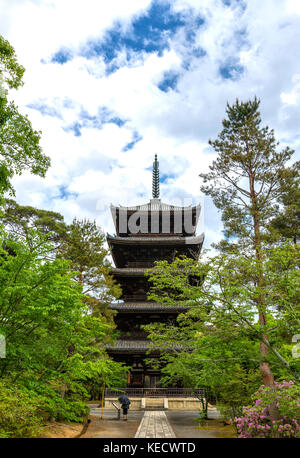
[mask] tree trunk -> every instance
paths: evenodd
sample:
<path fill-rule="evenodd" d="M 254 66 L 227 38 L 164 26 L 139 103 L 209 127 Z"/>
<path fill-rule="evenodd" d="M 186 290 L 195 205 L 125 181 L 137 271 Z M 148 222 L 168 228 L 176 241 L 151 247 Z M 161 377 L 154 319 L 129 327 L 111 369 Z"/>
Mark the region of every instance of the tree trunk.
<path fill-rule="evenodd" d="M 274 377 L 272 371 L 271 371 L 269 363 L 265 362 L 266 361 L 261 361 L 260 364 L 260 371 L 263 381 L 264 385 L 269 386 L 275 385 L 274 384 Z M 261 357 L 264 356 L 266 357 L 268 354 L 268 349 L 266 345 L 262 342 L 260 342 L 260 353 Z"/>
<path fill-rule="evenodd" d="M 264 285 L 264 278 L 262 265 L 261 238 L 256 195 L 252 171 L 250 171 L 249 178 L 251 200 L 252 204 L 253 216 L 254 238 L 254 244 L 257 262 L 258 260 L 259 271 L 257 279 L 257 286 L 262 289 Z M 269 350 L 267 344 L 261 341 L 260 344 L 260 356 L 261 360 L 260 365 L 260 372 L 265 386 L 274 387 L 274 377 L 271 369 L 269 363 L 264 360 L 268 357 Z M 265 310 L 265 297 L 263 293 L 260 293 L 257 299 L 257 305 L 259 313 L 259 325 L 266 326 L 267 322 Z M 274 401 L 268 407 L 269 416 L 271 421 L 275 421 L 279 419 L 279 411 Z M 269 337 L 263 333 L 263 337 L 267 342 Z"/>
<path fill-rule="evenodd" d="M 261 289 L 264 285 L 264 279 L 262 269 L 261 237 L 260 232 L 260 228 L 258 216 L 257 202 L 255 189 L 254 182 L 253 173 L 254 172 L 250 171 L 249 176 L 249 181 L 250 193 L 252 205 L 253 217 L 254 239 L 254 245 L 256 256 L 257 261 L 260 268 L 257 279 L 257 286 Z M 260 370 L 263 381 L 266 386 L 270 386 L 274 385 L 274 377 L 270 367 L 269 363 L 265 361 L 268 355 L 269 350 L 267 346 L 264 342 L 260 342 L 260 356 L 262 360 L 260 363 Z M 257 306 L 259 313 L 259 325 L 266 326 L 267 322 L 265 311 L 265 299 L 263 294 L 260 294 L 257 300 Z M 268 341 L 268 336 L 263 334 L 264 339 Z"/>

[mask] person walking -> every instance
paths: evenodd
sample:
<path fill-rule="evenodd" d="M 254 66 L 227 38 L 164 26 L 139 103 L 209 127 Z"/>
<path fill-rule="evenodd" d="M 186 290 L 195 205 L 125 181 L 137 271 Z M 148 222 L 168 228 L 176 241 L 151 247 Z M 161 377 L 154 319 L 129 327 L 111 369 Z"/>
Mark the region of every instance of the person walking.
<path fill-rule="evenodd" d="M 130 401 L 127 395 L 126 394 L 122 394 L 118 399 L 118 400 L 121 405 L 123 412 L 123 420 L 126 421 L 127 421 L 128 409 L 129 409 Z"/>

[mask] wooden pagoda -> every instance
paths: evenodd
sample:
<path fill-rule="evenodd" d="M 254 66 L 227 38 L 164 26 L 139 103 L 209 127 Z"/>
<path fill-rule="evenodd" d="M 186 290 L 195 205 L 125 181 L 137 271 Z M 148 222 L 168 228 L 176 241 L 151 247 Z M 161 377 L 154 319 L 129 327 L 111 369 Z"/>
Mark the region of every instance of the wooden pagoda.
<path fill-rule="evenodd" d="M 121 361 L 132 367 L 128 380 L 128 388 L 142 388 L 159 387 L 160 372 L 145 363 L 146 353 L 149 348 L 149 342 L 146 334 L 140 326 L 152 322 L 167 322 L 173 325 L 176 321 L 177 315 L 182 312 L 184 308 L 163 305 L 147 300 L 147 293 L 149 289 L 149 283 L 144 274 L 147 269 L 152 268 L 156 260 L 167 260 L 171 263 L 176 256 L 184 255 L 196 259 L 198 259 L 205 235 L 196 236 L 196 228 L 200 212 L 200 206 L 179 207 L 163 203 L 159 197 L 159 172 L 156 154 L 153 166 L 153 183 L 152 198 L 148 204 L 133 207 L 111 206 L 116 232 L 114 236 L 107 234 L 107 240 L 115 265 L 112 273 L 116 281 L 122 286 L 122 302 L 111 304 L 110 308 L 118 311 L 115 320 L 120 336 L 115 345 L 107 348 L 110 355 L 117 361 Z M 153 351 L 151 356 L 156 356 L 157 352 Z"/>

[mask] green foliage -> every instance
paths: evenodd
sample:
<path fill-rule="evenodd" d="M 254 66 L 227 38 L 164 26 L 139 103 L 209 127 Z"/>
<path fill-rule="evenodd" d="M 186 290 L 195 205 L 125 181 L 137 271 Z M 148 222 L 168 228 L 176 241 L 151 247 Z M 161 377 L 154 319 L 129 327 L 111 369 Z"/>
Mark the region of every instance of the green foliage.
<path fill-rule="evenodd" d="M 207 412 L 205 410 L 201 410 L 198 415 L 197 420 L 201 426 L 202 425 L 203 425 L 205 421 L 207 418 Z"/>
<path fill-rule="evenodd" d="M 3 207 L 3 212 L 0 218 L 6 229 L 16 237 L 26 238 L 28 233 L 30 241 L 30 229 L 38 229 L 43 234 L 48 236 L 48 240 L 57 243 L 66 236 L 67 227 L 64 222 L 64 218 L 61 214 L 47 210 L 39 209 L 29 206 L 24 206 L 20 205 L 15 201 L 11 199 L 6 199 Z"/>
<path fill-rule="evenodd" d="M 3 97 L 0 101 L 0 152 L 2 159 L 1 165 L 2 169 L 1 177 L 3 180 L 0 184 L 0 191 L 13 190 L 9 179 L 15 174 L 20 175 L 24 170 L 28 170 L 32 173 L 39 176 L 44 177 L 47 170 L 50 164 L 49 158 L 43 154 L 39 144 L 41 133 L 33 129 L 28 117 L 19 113 L 17 108 L 13 102 L 7 103 Z"/>
<path fill-rule="evenodd" d="M 126 369 L 121 364 L 111 361 L 106 354 L 104 345 L 111 333 L 112 326 L 104 322 L 101 318 L 88 314 L 88 308 L 85 303 L 81 285 L 72 279 L 69 262 L 62 259 L 48 260 L 46 254 L 52 251 L 52 244 L 41 234 L 31 229 L 26 240 L 15 240 L 2 231 L 0 246 L 6 247 L 1 249 L 0 258 L 0 333 L 6 337 L 6 358 L 0 359 L 0 374 L 12 383 L 25 388 L 37 399 L 40 410 L 44 412 L 45 417 L 71 421 L 80 421 L 87 411 L 84 402 L 90 396 L 84 384 L 95 377 L 109 385 L 113 383 L 119 384 L 124 378 Z M 4 430 L 3 434 L 11 434 L 10 430 Z"/>
<path fill-rule="evenodd" d="M 217 396 L 220 403 L 227 406 L 233 412 L 238 412 L 241 405 L 247 404 L 251 395 L 260 385 L 259 366 L 263 360 L 269 363 L 276 377 L 292 376 L 299 379 L 299 361 L 292 357 L 292 337 L 299 328 L 299 309 L 298 304 L 300 279 L 299 274 L 300 248 L 291 243 L 281 246 L 270 249 L 264 254 L 268 256 L 262 267 L 266 278 L 263 288 L 244 279 L 254 278 L 261 267 L 255 260 L 244 256 L 222 254 L 203 262 L 190 259 L 176 259 L 171 265 L 164 261 L 158 262 L 148 274 L 152 287 L 149 298 L 162 304 L 188 307 L 186 312 L 178 316 L 176 328 L 168 324 L 154 323 L 145 327 L 154 346 L 159 348 L 162 354 L 161 359 L 164 363 L 162 383 L 169 384 L 181 382 L 186 386 L 197 387 L 206 386 Z M 261 326 L 257 321 L 256 297 L 263 292 L 266 297 L 266 309 L 268 317 L 268 325 Z M 264 342 L 266 333 L 269 337 L 268 345 L 269 353 L 268 357 L 260 354 L 260 344 Z M 205 278 L 204 282 L 190 283 L 190 278 Z"/>
<path fill-rule="evenodd" d="M 256 97 L 252 100 L 241 102 L 237 99 L 233 105 L 227 104 L 226 113 L 228 117 L 222 121 L 223 128 L 217 139 L 208 141 L 218 155 L 210 167 L 210 173 L 199 174 L 205 184 L 200 188 L 205 194 L 210 196 L 217 208 L 221 210 L 225 239 L 217 246 L 222 252 L 237 255 L 242 254 L 249 259 L 254 258 L 252 273 L 246 267 L 246 276 L 241 268 L 239 274 L 251 292 L 257 311 L 260 332 L 267 328 L 268 320 L 267 311 L 268 307 L 265 287 L 266 281 L 263 264 L 265 255 L 264 246 L 273 242 L 270 229 L 271 220 L 278 216 L 279 203 L 283 196 L 283 191 L 295 183 L 296 179 L 299 175 L 299 167 L 286 167 L 294 152 L 288 147 L 278 152 L 279 143 L 275 141 L 274 131 L 267 126 L 262 128 L 259 107 L 260 102 Z M 268 362 L 268 353 L 271 348 L 268 336 L 265 332 L 262 336 L 260 347 L 261 358 L 260 369 L 264 384 L 272 385 L 275 379 Z"/>
<path fill-rule="evenodd" d="M 229 371 L 230 375 L 226 377 L 226 372 L 224 367 L 224 378 L 218 388 L 218 409 L 224 418 L 231 419 L 242 414 L 242 406 L 249 404 L 251 400 L 254 391 L 259 387 L 261 379 L 259 372 L 257 368 L 241 364 L 241 365 L 236 364 L 234 368 L 229 364 Z"/>
<path fill-rule="evenodd" d="M 67 235 L 61 244 L 59 256 L 70 261 L 72 270 L 77 272 L 73 278 L 82 285 L 85 296 L 85 300 L 91 312 L 95 314 L 104 313 L 111 321 L 113 314 L 108 311 L 107 307 L 114 299 L 119 297 L 121 292 L 120 288 L 115 282 L 110 274 L 111 265 L 107 259 L 108 250 L 104 247 L 105 237 L 103 233 L 96 223 L 88 220 L 78 220 L 75 218 L 70 226 L 67 227 Z"/>
<path fill-rule="evenodd" d="M 1 157 L 0 166 L 0 194 L 7 192 L 13 193 L 13 188 L 11 184 L 11 178 L 16 174 L 21 174 L 24 170 L 28 170 L 32 173 L 44 177 L 50 163 L 49 158 L 43 154 L 39 144 L 40 140 L 40 132 L 33 129 L 31 124 L 27 116 L 20 113 L 14 103 L 7 100 L 7 87 L 16 89 L 23 84 L 22 79 L 24 68 L 18 64 L 14 50 L 8 42 L 0 35 L 0 153 Z"/>
<path fill-rule="evenodd" d="M 3 201 L 4 193 L 14 194 L 11 180 L 15 174 L 20 174 L 27 170 L 43 178 L 50 164 L 49 158 L 44 155 L 40 146 L 40 132 L 33 129 L 29 119 L 20 113 L 14 103 L 8 101 L 7 91 L 21 87 L 24 68 L 18 64 L 14 50 L 9 43 L 0 35 L 0 200 L 2 207 L 0 234 L 0 334 L 6 337 L 6 357 L 0 359 L 0 437 L 37 437 L 40 433 L 41 422 L 50 418 L 69 421 L 81 421 L 87 410 L 85 402 L 90 396 L 89 389 L 91 384 L 123 386 L 126 376 L 126 367 L 109 359 L 105 351 L 105 343 L 110 342 L 114 325 L 111 317 L 104 316 L 103 308 L 119 290 L 109 275 L 109 264 L 106 259 L 106 251 L 103 246 L 104 236 L 94 223 L 74 220 L 70 227 L 66 226 L 61 215 L 57 213 L 19 205 L 12 200 Z"/>
<path fill-rule="evenodd" d="M 16 89 L 23 84 L 22 79 L 25 69 L 17 61 L 14 49 L 7 40 L 5 40 L 0 34 L 0 81 L 9 86 L 7 87 Z"/>
<path fill-rule="evenodd" d="M 23 387 L 18 385 L 13 385 L 9 379 L 0 379 L 0 438 L 39 437 L 42 429 L 43 417 L 40 407 L 38 397 Z"/>
<path fill-rule="evenodd" d="M 269 227 L 271 234 L 271 238 L 276 238 L 276 235 L 284 239 L 292 239 L 295 244 L 299 242 L 300 236 L 300 163 L 299 161 L 293 166 L 294 168 L 295 176 L 293 180 L 286 181 L 284 177 L 281 183 L 281 193 L 279 201 L 281 207 L 279 212 L 271 221 Z"/>
<path fill-rule="evenodd" d="M 215 205 L 222 212 L 225 240 L 218 246 L 223 249 L 243 249 L 256 248 L 261 242 L 266 228 L 271 218 L 276 216 L 278 212 L 278 200 L 282 195 L 282 186 L 283 180 L 287 186 L 294 180 L 298 173 L 295 166 L 289 168 L 285 166 L 295 152 L 287 147 L 278 153 L 279 143 L 275 140 L 274 131 L 267 126 L 262 128 L 259 108 L 260 102 L 256 97 L 252 100 L 242 102 L 237 99 L 233 105 L 227 104 L 226 113 L 228 117 L 222 121 L 223 129 L 216 140 L 208 142 L 218 155 L 209 167 L 211 172 L 199 174 L 205 184 L 200 188 L 205 194 L 211 196 Z"/>

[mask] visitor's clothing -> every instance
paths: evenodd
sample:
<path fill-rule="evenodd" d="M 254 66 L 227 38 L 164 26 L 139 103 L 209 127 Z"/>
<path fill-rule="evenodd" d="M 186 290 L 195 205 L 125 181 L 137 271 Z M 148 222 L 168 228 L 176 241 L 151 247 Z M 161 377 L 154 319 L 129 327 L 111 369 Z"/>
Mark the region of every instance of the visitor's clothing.
<path fill-rule="evenodd" d="M 123 410 L 123 414 L 126 415 L 127 415 L 128 409 L 129 409 L 130 401 L 126 394 L 122 394 L 118 399 L 121 405 Z"/>

